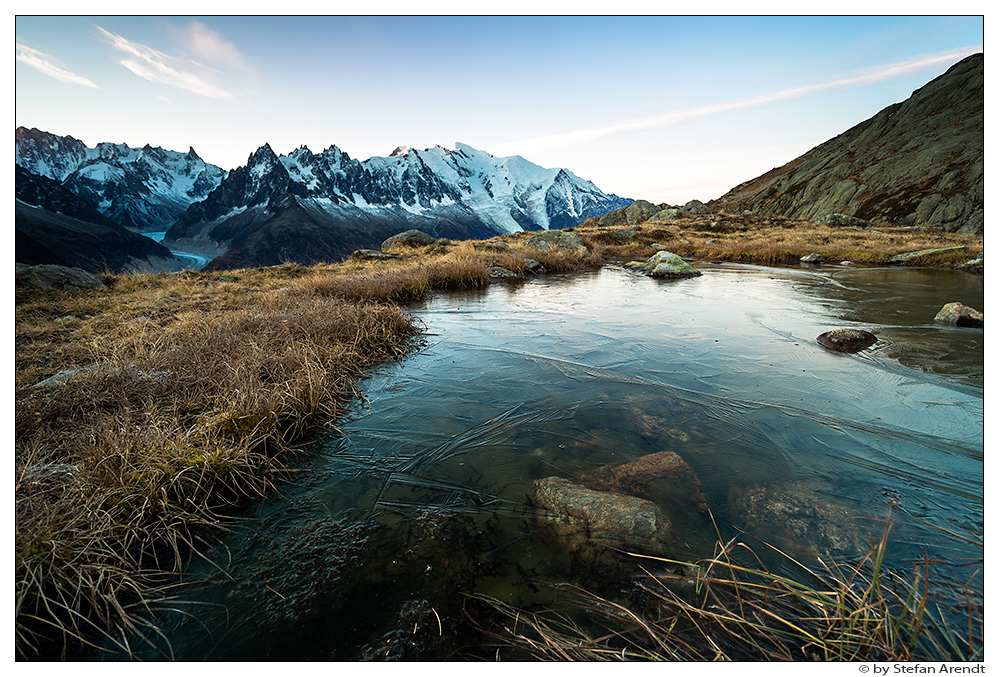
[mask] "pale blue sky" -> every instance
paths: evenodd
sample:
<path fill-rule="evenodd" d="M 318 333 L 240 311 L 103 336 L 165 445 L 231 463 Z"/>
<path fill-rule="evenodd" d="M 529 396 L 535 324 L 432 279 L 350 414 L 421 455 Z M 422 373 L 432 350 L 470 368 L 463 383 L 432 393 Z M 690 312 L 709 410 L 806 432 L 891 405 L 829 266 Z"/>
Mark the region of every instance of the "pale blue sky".
<path fill-rule="evenodd" d="M 229 169 L 244 164 L 248 155 L 265 142 L 282 154 L 304 144 L 317 153 L 333 143 L 357 159 L 389 154 L 398 144 L 419 148 L 462 142 L 497 155 L 520 155 L 545 167 L 566 167 L 605 190 L 626 197 L 674 203 L 715 198 L 733 186 L 784 163 L 912 93 L 966 55 L 984 49 L 982 16 L 726 17 L 244 17 L 23 16 L 16 18 L 15 124 L 76 137 L 90 146 L 107 141 L 186 151 L 190 145 L 207 161 Z"/>

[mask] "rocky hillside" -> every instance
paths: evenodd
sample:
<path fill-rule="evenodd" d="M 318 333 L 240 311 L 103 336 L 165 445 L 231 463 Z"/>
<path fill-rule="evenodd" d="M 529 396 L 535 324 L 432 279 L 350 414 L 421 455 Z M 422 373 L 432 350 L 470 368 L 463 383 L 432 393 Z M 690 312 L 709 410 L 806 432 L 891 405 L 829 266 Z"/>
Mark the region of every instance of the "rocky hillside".
<path fill-rule="evenodd" d="M 156 272 L 181 269 L 181 264 L 169 250 L 149 238 L 130 231 L 98 211 L 92 204 L 72 193 L 55 180 L 39 176 L 19 166 L 16 170 L 15 197 L 15 262 L 29 265 L 54 264 L 83 269 L 91 273 L 114 272 Z"/>
<path fill-rule="evenodd" d="M 748 209 L 757 215 L 815 219 L 835 212 L 873 221 L 881 220 L 904 226 L 936 225 L 948 230 L 982 235 L 984 218 L 984 56 L 978 53 L 962 60 L 942 75 L 915 91 L 908 100 L 888 107 L 867 120 L 784 165 L 734 188 L 708 205 L 714 211 L 741 212 Z"/>

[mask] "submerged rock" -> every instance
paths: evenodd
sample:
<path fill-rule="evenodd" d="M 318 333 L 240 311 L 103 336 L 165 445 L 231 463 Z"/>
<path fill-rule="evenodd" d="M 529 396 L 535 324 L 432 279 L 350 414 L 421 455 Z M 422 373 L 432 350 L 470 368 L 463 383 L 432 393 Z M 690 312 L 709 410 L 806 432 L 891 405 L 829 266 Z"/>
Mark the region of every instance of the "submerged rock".
<path fill-rule="evenodd" d="M 542 251 L 553 250 L 562 250 L 583 255 L 590 254 L 588 250 L 580 237 L 574 233 L 562 230 L 545 230 L 533 234 L 524 242 L 525 246 Z"/>
<path fill-rule="evenodd" d="M 875 335 L 868 331 L 855 329 L 837 329 L 820 334 L 816 339 L 819 344 L 828 349 L 839 352 L 854 353 L 873 345 L 878 339 Z"/>
<path fill-rule="evenodd" d="M 959 302 L 953 302 L 947 304 L 938 312 L 934 318 L 936 322 L 963 327 L 983 327 L 984 321 L 984 315 L 980 312 Z"/>
<path fill-rule="evenodd" d="M 789 483 L 733 489 L 730 495 L 730 506 L 734 517 L 742 522 L 742 528 L 751 535 L 782 549 L 826 555 L 853 556 L 866 552 L 870 546 L 870 539 L 878 540 L 885 527 L 884 523 L 875 521 L 875 516 L 862 515 L 852 507 L 829 496 L 831 490 L 827 485 L 793 482 Z"/>
<path fill-rule="evenodd" d="M 551 477 L 534 481 L 533 486 L 536 502 L 551 513 L 548 518 L 559 533 L 569 535 L 583 533 L 590 535 L 610 537 L 632 543 L 650 542 L 664 544 L 671 540 L 671 521 L 659 506 L 646 499 L 611 492 L 594 490 L 558 477 Z"/>
<path fill-rule="evenodd" d="M 691 467 L 676 452 L 665 451 L 646 455 L 622 464 L 603 467 L 582 477 L 582 483 L 593 490 L 623 493 L 648 498 L 651 484 L 658 481 L 665 481 L 677 489 L 677 498 L 695 503 L 699 511 L 707 511 L 708 507 L 698 477 Z"/>
<path fill-rule="evenodd" d="M 652 277 L 670 279 L 694 277 L 703 275 L 702 273 L 674 253 L 665 250 L 661 250 L 645 261 L 633 261 L 626 263 L 625 267 L 644 272 Z"/>

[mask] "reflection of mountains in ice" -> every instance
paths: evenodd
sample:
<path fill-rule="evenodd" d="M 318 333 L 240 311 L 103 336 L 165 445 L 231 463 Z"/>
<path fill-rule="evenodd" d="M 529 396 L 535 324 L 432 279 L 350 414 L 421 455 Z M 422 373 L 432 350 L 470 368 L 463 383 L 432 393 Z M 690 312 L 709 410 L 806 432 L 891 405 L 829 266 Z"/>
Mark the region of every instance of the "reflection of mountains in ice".
<path fill-rule="evenodd" d="M 170 250 L 173 255 L 181 260 L 184 268 L 192 270 L 199 270 L 205 266 L 211 259 L 211 257 L 175 250 Z M 148 232 L 142 234 L 158 243 L 162 243 L 165 236 L 165 231 L 159 232 Z"/>

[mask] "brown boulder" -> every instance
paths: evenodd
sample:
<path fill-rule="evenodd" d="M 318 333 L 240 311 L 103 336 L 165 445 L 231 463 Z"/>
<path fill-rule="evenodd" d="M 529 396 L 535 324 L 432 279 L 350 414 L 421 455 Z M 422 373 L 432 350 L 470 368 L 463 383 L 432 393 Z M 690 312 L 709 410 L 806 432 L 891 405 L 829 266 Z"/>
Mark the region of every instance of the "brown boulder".
<path fill-rule="evenodd" d="M 634 460 L 619 465 L 602 467 L 582 478 L 582 483 L 593 490 L 614 492 L 649 498 L 651 483 L 659 481 L 665 481 L 676 488 L 678 497 L 694 503 L 701 512 L 707 511 L 708 507 L 698 478 L 689 464 L 674 452 L 665 451 L 646 455 Z"/>
<path fill-rule="evenodd" d="M 570 482 L 564 478 L 550 477 L 534 481 L 533 487 L 537 504 L 550 512 L 548 519 L 560 534 L 573 536 L 583 532 L 588 536 L 602 536 L 633 543 L 668 543 L 671 539 L 671 521 L 661 508 L 650 501 L 633 496 L 595 490 Z"/>

